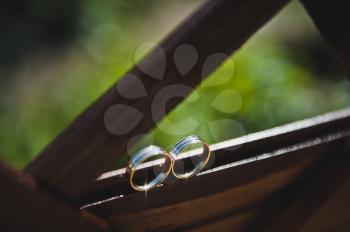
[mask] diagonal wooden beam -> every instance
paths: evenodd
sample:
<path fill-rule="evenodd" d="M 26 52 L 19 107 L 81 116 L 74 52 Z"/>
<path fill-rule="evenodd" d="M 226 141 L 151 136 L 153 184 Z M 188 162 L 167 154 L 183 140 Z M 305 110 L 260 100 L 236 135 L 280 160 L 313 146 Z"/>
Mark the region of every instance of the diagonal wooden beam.
<path fill-rule="evenodd" d="M 329 1 L 327 0 L 302 0 L 303 4 L 316 25 L 320 32 L 328 43 L 334 48 L 347 72 L 349 78 L 350 76 L 350 24 L 349 5 L 348 1 L 338 0 Z"/>
<path fill-rule="evenodd" d="M 29 176 L 18 173 L 0 163 L 0 182 L 2 186 L 0 193 L 0 221 L 1 231 L 7 232 L 8 231 L 74 231 L 97 232 L 107 231 L 107 224 L 101 220 L 96 218 L 85 211 L 76 211 L 44 193 L 38 189 L 34 180 Z"/>
<path fill-rule="evenodd" d="M 180 89 L 183 98 L 207 76 L 220 65 L 223 60 L 212 65 L 211 69 L 202 74 L 202 67 L 207 57 L 215 52 L 230 54 L 240 48 L 244 42 L 282 8 L 289 0 L 216 0 L 207 2 L 195 12 L 166 39 L 161 44 L 167 58 L 166 67 L 163 78 L 153 78 L 150 74 L 146 74 L 136 67 L 129 72 L 137 76 L 144 86 L 148 96 L 135 99 L 127 99 L 120 93 L 135 93 L 135 87 L 126 76 L 121 81 L 124 86 L 113 87 L 82 114 L 45 149 L 36 160 L 27 167 L 26 171 L 35 177 L 41 184 L 56 190 L 61 194 L 73 199 L 79 198 L 93 183 L 96 177 L 110 168 L 116 160 L 126 153 L 128 143 L 134 136 L 148 132 L 160 119 L 180 102 L 179 97 L 174 101 L 169 101 L 166 108 L 162 113 L 164 107 L 152 104 L 155 96 L 167 87 L 177 85 L 183 85 L 187 87 Z M 117 104 L 122 104 L 132 107 L 141 113 L 142 119 L 131 131 L 121 135 L 112 134 L 106 128 L 104 122 L 107 111 Z M 198 62 L 188 74 L 181 76 L 173 61 L 173 54 L 178 45 L 191 44 L 198 52 Z M 131 123 L 130 119 L 137 117 L 134 113 L 126 110 L 107 116 L 110 125 L 119 125 L 118 129 Z M 165 61 L 159 54 L 159 50 L 155 50 L 140 63 L 155 71 Z M 158 116 L 154 120 L 151 109 Z"/>

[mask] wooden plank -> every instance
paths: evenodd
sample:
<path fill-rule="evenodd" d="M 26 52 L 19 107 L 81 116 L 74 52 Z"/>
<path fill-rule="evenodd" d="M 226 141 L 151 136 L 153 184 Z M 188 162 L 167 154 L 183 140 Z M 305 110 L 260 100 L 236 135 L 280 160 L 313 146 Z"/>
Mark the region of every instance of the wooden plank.
<path fill-rule="evenodd" d="M 283 148 L 317 137 L 349 127 L 344 125 L 350 125 L 350 108 L 346 108 L 338 111 L 288 124 L 267 130 L 247 135 L 239 138 L 226 141 L 211 145 L 211 149 L 215 155 L 215 161 L 207 168 L 213 168 L 237 161 L 253 157 L 265 152 L 271 152 L 275 150 Z M 80 204 L 85 204 L 89 202 L 98 201 L 102 199 L 106 199 L 118 195 L 125 195 L 134 191 L 129 185 L 128 179 L 125 174 L 125 168 L 113 171 L 102 174 L 92 187 L 85 195 L 80 198 Z M 148 171 L 152 172 L 156 164 L 149 163 Z"/>
<path fill-rule="evenodd" d="M 187 184 L 177 185 L 172 189 L 163 189 L 163 193 L 168 192 L 168 195 L 158 194 L 154 192 L 150 192 L 136 200 L 139 205 L 137 210 L 133 204 L 130 210 L 126 208 L 113 211 L 113 207 L 121 206 L 124 202 L 130 204 L 132 198 L 124 197 L 124 199 L 120 199 L 123 203 L 116 201 L 112 204 L 109 202 L 97 208 L 93 207 L 93 212 L 108 220 L 111 224 L 117 227 L 122 231 L 135 231 L 154 230 L 173 229 L 177 231 L 182 231 L 190 228 L 195 228 L 213 223 L 218 219 L 225 219 L 227 215 L 238 217 L 247 213 L 255 215 L 259 212 L 260 205 L 268 198 L 269 194 L 273 193 L 284 187 L 307 166 L 313 160 L 299 160 L 299 162 L 294 161 L 293 165 L 283 165 L 284 170 L 271 170 L 271 167 L 261 168 L 257 173 L 262 175 L 247 179 L 241 173 L 256 167 L 250 165 L 231 173 L 232 175 L 230 179 L 226 176 L 216 176 L 218 184 L 212 179 L 207 177 L 208 181 L 206 184 L 196 184 L 195 186 L 198 191 L 193 194 L 194 188 L 192 182 Z M 176 194 L 181 200 L 177 200 L 173 198 Z M 270 172 L 263 174 L 266 169 L 270 169 Z M 212 192 L 210 188 L 214 189 L 214 185 L 217 192 Z M 245 181 L 237 181 L 241 177 Z M 193 199 L 186 198 L 189 194 Z M 205 194 L 198 194 L 199 191 Z M 233 184 L 236 180 L 238 184 Z M 236 222 L 239 226 L 240 221 Z M 153 223 L 156 219 L 157 223 Z M 223 185 L 226 185 L 223 190 Z"/>
<path fill-rule="evenodd" d="M 85 206 L 84 209 L 89 209 L 95 214 L 105 219 L 120 230 L 125 231 L 182 230 L 190 230 L 205 227 L 228 218 L 242 218 L 234 223 L 230 220 L 225 221 L 235 228 L 245 228 L 251 224 L 243 224 L 260 214 L 264 204 L 271 202 L 276 193 L 281 191 L 289 185 L 295 178 L 308 172 L 313 163 L 336 146 L 350 136 L 350 130 L 347 130 L 311 140 L 269 153 L 262 154 L 258 157 L 241 162 L 236 162 L 208 170 L 201 174 L 188 180 L 167 184 L 147 193 L 135 192 L 125 195 L 121 195 Z"/>
<path fill-rule="evenodd" d="M 156 104 L 152 106 L 153 100 L 158 93 L 166 87 L 177 85 L 184 85 L 188 87 L 182 89 L 181 94 L 185 96 L 218 66 L 221 62 L 212 65 L 212 69 L 208 70 L 202 76 L 202 67 L 207 57 L 214 53 L 223 53 L 230 54 L 237 49 L 256 31 L 284 6 L 289 0 L 217 0 L 215 1 L 208 1 L 181 25 L 166 39 L 161 44 L 168 62 L 167 61 L 163 79 L 154 78 L 143 72 L 137 67 L 133 68 L 130 73 L 137 76 L 144 86 L 148 96 L 135 99 L 128 99 L 122 96 L 116 85 L 90 107 L 67 129 L 56 138 L 26 170 L 31 174 L 42 184 L 52 189 L 56 189 L 59 194 L 63 194 L 72 199 L 77 199 L 93 185 L 94 180 L 97 176 L 111 168 L 116 160 L 126 153 L 127 143 L 136 135 L 147 133 L 163 116 L 162 113 L 163 107 Z M 104 118 L 109 108 L 117 104 L 126 105 L 138 110 L 143 116 L 139 124 L 129 132 L 122 135 L 111 134 L 105 127 Z M 190 44 L 199 52 L 198 61 L 190 72 L 185 75 L 181 76 L 172 59 L 174 51 L 181 44 Z M 138 114 L 128 111 L 123 111 L 109 117 L 109 125 L 129 125 L 131 117 L 136 119 Z M 157 51 L 154 51 L 140 63 L 147 63 L 148 69 L 157 69 L 164 61 Z M 121 83 L 127 83 L 120 87 L 124 93 L 134 93 L 134 86 L 129 79 L 122 79 Z M 165 115 L 181 101 L 178 97 L 169 101 L 165 110 Z M 151 110 L 158 116 L 154 121 Z"/>
<path fill-rule="evenodd" d="M 349 215 L 350 203 L 349 199 L 350 187 L 350 180 L 349 176 L 346 176 L 347 180 L 340 188 L 336 188 L 336 193 L 332 194 L 330 198 L 323 202 L 321 206 L 311 214 L 307 221 L 301 229 L 302 232 L 311 231 L 311 230 L 316 231 L 337 231 L 339 232 L 344 231 L 349 231 L 350 226 Z M 336 178 L 328 179 L 333 182 Z M 350 170 L 348 166 L 348 170 Z"/>
<path fill-rule="evenodd" d="M 45 194 L 38 189 L 33 179 L 29 176 L 18 173 L 0 163 L 0 182 L 2 186 L 0 193 L 0 223 L 1 231 L 5 232 L 10 231 L 65 231 L 75 231 L 98 232 L 107 231 L 108 227 L 106 223 L 92 215 L 86 211 L 76 211 L 53 198 Z"/>
<path fill-rule="evenodd" d="M 350 76 L 350 29 L 349 24 L 350 20 L 349 11 L 349 5 L 347 1 L 339 0 L 328 1 L 326 0 L 302 0 L 303 3 L 320 32 L 329 44 L 333 47 L 335 51 L 339 56 L 341 62 L 345 68 L 349 78 Z"/>
<path fill-rule="evenodd" d="M 294 180 L 283 189 L 274 193 L 263 203 L 254 208 L 244 208 L 238 213 L 227 213 L 191 226 L 186 228 L 185 231 L 211 231 L 215 230 L 226 231 L 329 231 L 348 231 L 350 227 L 348 218 L 349 212 L 349 203 L 348 199 L 350 188 L 349 149 L 341 149 L 345 143 L 340 141 L 334 144 L 333 148 L 317 160 L 301 175 Z"/>
<path fill-rule="evenodd" d="M 325 231 L 348 231 L 350 225 L 348 220 L 349 208 L 348 199 L 350 188 L 349 149 L 350 139 L 336 142 L 328 152 L 317 160 L 301 175 L 296 178 L 285 188 L 272 194 L 270 199 L 266 199 L 264 203 L 260 205 L 254 210 L 243 210 L 239 213 L 226 215 L 202 223 L 202 225 L 190 227 L 188 231 L 211 231 L 220 228 L 220 231 Z"/>
<path fill-rule="evenodd" d="M 314 165 L 313 170 L 309 172 L 307 176 L 302 176 L 294 183 L 286 188 L 283 192 L 274 196 L 274 201 L 262 210 L 261 214 L 257 216 L 257 220 L 252 220 L 250 231 L 300 231 L 304 226 L 312 217 L 315 212 L 319 211 L 323 204 L 328 201 L 337 190 L 342 187 L 347 180 L 350 180 L 350 170 L 349 147 L 345 147 L 343 142 L 339 142 L 329 151 L 327 155 L 323 157 Z M 333 226 L 336 227 L 337 225 L 336 215 L 342 216 L 343 211 L 328 211 L 328 215 L 333 215 Z M 341 206 L 347 199 L 339 198 L 337 202 Z M 321 220 L 318 225 L 318 230 L 326 230 L 325 225 L 323 229 Z M 342 222 L 340 225 L 344 225 Z"/>

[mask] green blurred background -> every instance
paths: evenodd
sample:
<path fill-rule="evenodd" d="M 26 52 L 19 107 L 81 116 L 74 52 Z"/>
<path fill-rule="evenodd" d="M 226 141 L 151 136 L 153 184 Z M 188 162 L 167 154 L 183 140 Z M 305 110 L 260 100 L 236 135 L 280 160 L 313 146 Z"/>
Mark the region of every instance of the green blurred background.
<path fill-rule="evenodd" d="M 20 4 L 9 1 L 1 11 L 3 35 L 1 39 L 0 72 L 0 159 L 21 170 L 82 111 L 113 84 L 124 73 L 135 63 L 134 56 L 135 50 L 142 44 L 149 41 L 159 41 L 204 1 L 173 0 L 165 1 L 156 0 L 82 1 L 39 1 L 24 1 Z M 345 107 L 350 105 L 350 86 L 341 68 L 337 64 L 336 59 L 318 33 L 299 2 L 294 1 L 254 36 L 247 44 L 212 75 L 187 99 L 133 148 L 128 151 L 131 155 L 135 149 L 154 143 L 169 148 L 179 139 L 190 134 L 197 134 L 210 143 L 217 142 Z M 122 166 L 129 158 L 127 154 L 115 165 Z M 190 117 L 197 123 L 185 122 Z"/>

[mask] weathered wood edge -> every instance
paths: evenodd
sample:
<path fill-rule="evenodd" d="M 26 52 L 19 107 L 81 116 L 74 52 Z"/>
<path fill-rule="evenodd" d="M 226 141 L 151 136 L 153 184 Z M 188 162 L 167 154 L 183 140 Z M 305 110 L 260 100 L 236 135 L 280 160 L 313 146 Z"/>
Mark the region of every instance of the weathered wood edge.
<path fill-rule="evenodd" d="M 288 124 L 234 139 L 229 140 L 215 144 L 210 146 L 214 154 L 215 162 L 209 162 L 212 164 L 205 168 L 213 168 L 233 162 L 253 157 L 264 152 L 270 152 L 274 150 L 282 148 L 314 138 L 350 127 L 350 108 L 346 108 L 341 110 Z M 93 186 L 80 200 L 80 204 L 85 204 L 89 202 L 97 201 L 111 197 L 117 194 L 126 194 L 133 191 L 129 185 L 128 180 L 125 174 L 125 168 L 117 170 L 111 171 L 103 174 L 98 178 Z M 151 172 L 155 166 L 159 165 L 157 161 L 147 163 L 148 168 Z"/>
<path fill-rule="evenodd" d="M 255 157 L 248 158 L 240 161 L 234 162 L 211 169 L 207 170 L 188 180 L 184 181 L 177 181 L 173 183 L 166 184 L 154 190 L 147 193 L 147 204 L 145 204 L 145 194 L 142 192 L 135 192 L 125 195 L 120 195 L 84 206 L 81 208 L 90 210 L 100 216 L 105 217 L 143 210 L 162 207 L 181 202 L 195 199 L 210 195 L 230 188 L 237 187 L 250 181 L 254 181 L 257 178 L 261 178 L 262 173 L 269 174 L 265 171 L 273 168 L 282 169 L 287 165 L 291 165 L 299 160 L 317 153 L 314 149 L 326 149 L 339 140 L 348 139 L 350 135 L 350 129 L 343 131 L 339 131 L 325 136 L 319 137 L 297 144 L 270 152 L 261 154 Z M 207 187 L 213 180 L 215 184 L 215 188 L 207 188 L 205 192 L 200 186 L 206 185 Z M 252 168 L 256 171 L 247 173 L 247 168 Z M 231 180 L 220 185 L 222 179 Z M 245 173 L 246 179 L 242 179 L 240 173 Z M 265 170 L 263 173 L 256 170 Z M 186 189 L 186 193 L 184 193 L 183 189 Z"/>

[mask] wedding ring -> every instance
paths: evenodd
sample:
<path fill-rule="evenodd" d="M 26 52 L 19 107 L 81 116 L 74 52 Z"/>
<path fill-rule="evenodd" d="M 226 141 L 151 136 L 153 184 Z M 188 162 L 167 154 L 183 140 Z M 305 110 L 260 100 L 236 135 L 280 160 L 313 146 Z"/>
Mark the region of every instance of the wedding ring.
<path fill-rule="evenodd" d="M 185 138 L 178 142 L 173 148 L 170 152 L 170 154 L 173 159 L 172 172 L 174 176 L 180 179 L 186 179 L 191 177 L 195 175 L 201 171 L 206 165 L 209 160 L 211 152 L 208 144 L 206 143 L 197 136 L 193 135 Z M 201 155 L 201 159 L 197 165 L 191 170 L 182 174 L 176 172 L 174 166 L 175 168 L 175 163 L 183 158 L 184 158 L 181 152 L 193 144 L 201 144 L 203 148 L 203 151 Z"/>
<path fill-rule="evenodd" d="M 146 191 L 153 188 L 157 186 L 164 181 L 164 180 L 169 174 L 171 170 L 172 164 L 172 159 L 170 155 L 164 150 L 157 146 L 151 145 L 141 150 L 132 157 L 127 166 L 127 172 L 129 175 L 130 184 L 135 190 L 140 191 Z M 142 165 L 143 162 L 152 157 L 160 157 L 158 156 L 163 156 L 164 161 L 162 165 L 162 169 L 160 173 L 152 180 L 150 182 L 146 183 L 143 185 L 138 185 L 134 182 L 134 178 L 135 174 L 138 169 L 138 167 Z"/>

